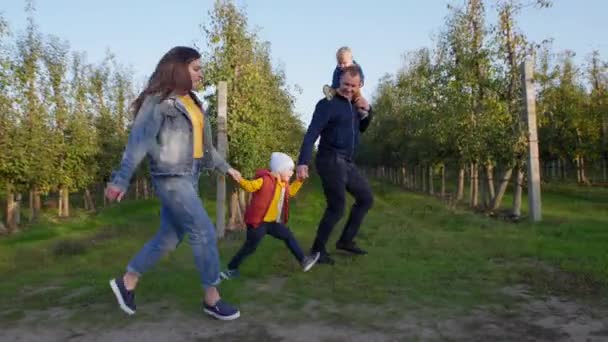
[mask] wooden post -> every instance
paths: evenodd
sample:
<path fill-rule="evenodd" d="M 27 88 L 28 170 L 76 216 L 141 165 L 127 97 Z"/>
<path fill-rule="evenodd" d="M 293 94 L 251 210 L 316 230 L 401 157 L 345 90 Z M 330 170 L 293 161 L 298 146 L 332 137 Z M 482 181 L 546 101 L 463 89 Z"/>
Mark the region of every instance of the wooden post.
<path fill-rule="evenodd" d="M 534 67 L 531 59 L 527 59 L 521 64 L 522 74 L 522 81 L 525 101 L 524 106 L 527 121 L 528 151 L 528 199 L 530 216 L 534 222 L 541 221 L 542 217 L 540 178 L 539 153 L 538 144 L 536 109 L 536 93 L 534 81 Z"/>
<path fill-rule="evenodd" d="M 218 111 L 217 120 L 217 152 L 226 160 L 228 153 L 227 128 L 227 85 L 226 81 L 220 81 L 217 90 Z M 226 180 L 224 175 L 218 175 L 217 179 L 216 220 L 217 238 L 223 238 L 225 233 L 226 224 L 225 220 L 226 216 Z"/>

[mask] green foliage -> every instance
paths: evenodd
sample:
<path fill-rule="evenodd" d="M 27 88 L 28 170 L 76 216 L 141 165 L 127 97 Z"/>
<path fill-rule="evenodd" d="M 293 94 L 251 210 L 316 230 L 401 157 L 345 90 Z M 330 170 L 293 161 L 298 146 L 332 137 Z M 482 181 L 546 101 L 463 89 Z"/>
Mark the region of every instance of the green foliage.
<path fill-rule="evenodd" d="M 222 81 L 228 81 L 228 129 L 230 162 L 246 175 L 251 173 L 256 169 L 267 166 L 271 151 L 281 151 L 295 156 L 299 147 L 299 138 L 303 133 L 302 124 L 293 111 L 294 98 L 285 82 L 285 76 L 282 70 L 273 68 L 270 55 L 270 43 L 260 41 L 255 33 L 251 32 L 248 26 L 246 13 L 231 1 L 218 0 L 209 14 L 210 20 L 204 28 L 207 46 L 204 56 L 205 81 L 207 86 L 213 86 Z M 214 94 L 207 97 L 210 112 L 215 113 L 217 109 L 216 98 Z"/>
<path fill-rule="evenodd" d="M 373 166 L 436 165 L 443 163 L 461 164 L 475 162 L 509 167 L 524 157 L 527 150 L 526 125 L 522 115 L 523 94 L 520 65 L 527 58 L 536 57 L 537 105 L 541 157 L 545 162 L 556 159 L 573 160 L 583 156 L 588 160 L 608 159 L 608 65 L 596 52 L 589 56 L 586 71 L 588 83 L 582 82 L 582 69 L 574 64 L 573 53 L 567 51 L 555 58 L 547 43 L 531 44 L 517 25 L 517 15 L 526 8 L 532 6 L 543 8 L 551 6 L 551 1 L 536 1 L 528 3 L 517 0 L 501 0 L 493 2 L 498 18 L 497 23 L 491 26 L 486 24 L 485 0 L 468 0 L 462 7 L 449 6 L 450 12 L 438 37 L 435 50 L 421 49 L 405 54 L 404 65 L 395 75 L 387 75 L 380 82 L 373 103 L 376 115 L 375 121 L 364 136 L 364 145 L 361 150 L 360 161 Z"/>
<path fill-rule="evenodd" d="M 55 36 L 42 36 L 35 23 L 33 2 L 27 2 L 28 25 L 25 32 L 13 40 L 5 20 L 0 15 L 0 146 L 3 152 L 0 156 L 0 181 L 3 191 L 7 183 L 17 192 L 26 192 L 33 189 L 44 192 L 56 191 L 61 188 L 74 192 L 106 180 L 111 169 L 116 166 L 123 150 L 127 134 L 126 130 L 129 119 L 127 113 L 128 102 L 133 98 L 131 74 L 125 70 L 110 56 L 98 66 L 88 64 L 83 54 L 71 51 L 68 43 Z"/>

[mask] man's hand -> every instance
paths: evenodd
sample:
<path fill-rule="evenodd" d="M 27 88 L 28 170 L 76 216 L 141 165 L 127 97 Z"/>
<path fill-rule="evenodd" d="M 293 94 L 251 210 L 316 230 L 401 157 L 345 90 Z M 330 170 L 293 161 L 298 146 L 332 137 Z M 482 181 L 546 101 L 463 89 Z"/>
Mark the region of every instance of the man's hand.
<path fill-rule="evenodd" d="M 297 179 L 302 180 L 309 178 L 308 166 L 306 165 L 298 165 L 296 169 L 296 171 Z"/>
<path fill-rule="evenodd" d="M 230 168 L 227 172 L 237 183 L 241 181 L 242 180 L 242 176 L 239 171 L 235 170 L 237 169 Z"/>
<path fill-rule="evenodd" d="M 106 187 L 105 191 L 105 195 L 110 202 L 115 201 L 120 202 L 125 194 L 123 190 L 115 185 L 110 184 Z"/>
<path fill-rule="evenodd" d="M 358 97 L 356 101 L 355 102 L 355 106 L 358 108 L 363 110 L 367 112 L 368 111 L 370 110 L 370 106 L 367 100 L 363 97 Z"/>

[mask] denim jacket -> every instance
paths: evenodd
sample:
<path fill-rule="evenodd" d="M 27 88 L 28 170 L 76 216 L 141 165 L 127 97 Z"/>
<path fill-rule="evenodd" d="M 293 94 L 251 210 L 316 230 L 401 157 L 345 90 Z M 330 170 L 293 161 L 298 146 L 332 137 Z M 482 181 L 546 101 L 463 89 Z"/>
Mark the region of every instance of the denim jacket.
<path fill-rule="evenodd" d="M 192 123 L 189 115 L 184 105 L 174 94 L 163 100 L 157 94 L 146 97 L 134 121 L 124 153 L 119 168 L 113 172 L 110 183 L 126 191 L 130 182 L 131 177 L 144 157 L 148 157 L 151 176 L 180 176 L 191 175 L 196 172 L 193 154 L 193 144 Z M 208 115 L 204 114 L 203 146 L 204 150 L 202 161 L 203 169 L 214 169 L 226 173 L 230 166 L 220 155 L 214 147 L 210 121 Z M 197 104 L 202 107 L 197 97 L 192 94 Z"/>

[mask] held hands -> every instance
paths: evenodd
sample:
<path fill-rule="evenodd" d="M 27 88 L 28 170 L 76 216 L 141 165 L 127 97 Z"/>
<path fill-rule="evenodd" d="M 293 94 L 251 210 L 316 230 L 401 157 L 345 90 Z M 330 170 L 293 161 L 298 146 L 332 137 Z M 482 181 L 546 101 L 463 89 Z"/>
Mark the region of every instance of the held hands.
<path fill-rule="evenodd" d="M 296 175 L 298 180 L 304 180 L 308 178 L 309 178 L 308 166 L 306 165 L 298 165 L 296 169 Z"/>
<path fill-rule="evenodd" d="M 358 108 L 363 110 L 367 112 L 368 111 L 370 110 L 370 106 L 368 102 L 365 98 L 359 96 L 355 102 L 355 106 Z"/>
<path fill-rule="evenodd" d="M 231 168 L 226 172 L 238 183 L 243 179 L 243 178 L 240 172 L 235 169 Z"/>
<path fill-rule="evenodd" d="M 122 189 L 114 185 L 111 184 L 107 185 L 107 186 L 105 190 L 105 195 L 106 197 L 110 202 L 115 201 L 120 202 L 122 199 L 125 193 Z"/>

